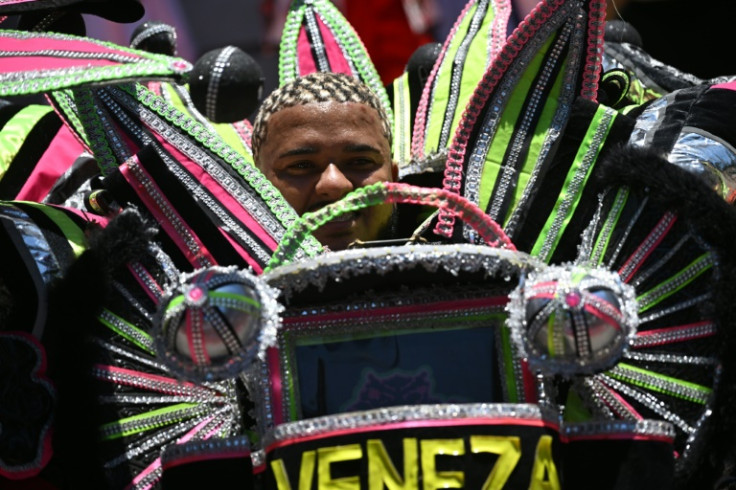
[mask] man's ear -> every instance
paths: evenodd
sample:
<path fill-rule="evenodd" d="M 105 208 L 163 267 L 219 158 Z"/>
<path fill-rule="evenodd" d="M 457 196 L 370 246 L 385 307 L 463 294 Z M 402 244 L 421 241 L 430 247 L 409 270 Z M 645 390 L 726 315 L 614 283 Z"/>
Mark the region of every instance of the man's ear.
<path fill-rule="evenodd" d="M 398 182 L 398 172 L 399 174 L 398 164 L 394 161 L 392 161 L 392 181 L 394 182 Z"/>

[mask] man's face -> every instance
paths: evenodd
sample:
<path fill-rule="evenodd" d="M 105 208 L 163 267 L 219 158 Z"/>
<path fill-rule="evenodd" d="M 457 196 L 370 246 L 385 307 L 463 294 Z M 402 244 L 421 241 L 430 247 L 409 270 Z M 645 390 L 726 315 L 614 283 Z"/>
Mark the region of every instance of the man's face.
<path fill-rule="evenodd" d="M 368 105 L 357 103 L 322 102 L 285 108 L 270 116 L 266 138 L 261 147 L 256 164 L 299 215 L 319 209 L 342 198 L 354 189 L 378 182 L 397 180 L 397 166 L 392 162 L 389 144 L 384 135 L 378 112 Z M 356 239 L 367 241 L 379 238 L 389 223 L 393 207 L 389 204 L 382 204 L 340 216 L 327 223 L 314 232 L 314 237 L 332 250 L 344 249 Z"/>

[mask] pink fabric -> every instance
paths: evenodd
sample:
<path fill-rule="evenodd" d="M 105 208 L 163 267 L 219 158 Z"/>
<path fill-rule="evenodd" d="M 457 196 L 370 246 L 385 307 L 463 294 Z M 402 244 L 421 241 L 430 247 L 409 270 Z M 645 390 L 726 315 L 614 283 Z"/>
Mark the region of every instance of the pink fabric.
<path fill-rule="evenodd" d="M 537 382 L 536 376 L 532 374 L 527 359 L 522 359 L 520 363 L 523 387 L 523 397 L 520 401 L 528 403 L 535 403 L 538 401 Z"/>
<path fill-rule="evenodd" d="M 72 213 L 91 223 L 94 223 L 102 227 L 106 227 L 109 222 L 109 217 L 100 216 L 95 214 L 89 214 L 81 210 L 74 208 L 64 207 L 58 206 L 59 208 Z"/>
<path fill-rule="evenodd" d="M 714 85 L 710 88 L 724 89 L 731 90 L 736 90 L 736 81 L 731 81 L 725 83 Z"/>
<path fill-rule="evenodd" d="M 311 51 L 311 47 L 304 27 L 301 27 L 298 37 L 297 46 L 297 62 L 299 65 L 299 75 L 303 76 L 318 71 Z"/>
<path fill-rule="evenodd" d="M 269 377 L 269 387 L 271 394 L 271 399 L 273 423 L 277 425 L 284 422 L 282 389 L 283 391 L 280 362 L 277 348 L 269 348 L 266 353 Z"/>
<path fill-rule="evenodd" d="M 324 43 L 330 66 L 332 72 L 344 73 L 350 75 L 354 75 L 346 58 L 344 53 L 330 28 L 324 24 L 322 18 L 318 16 L 317 21 Z"/>
<path fill-rule="evenodd" d="M 29 71 L 38 71 L 59 69 L 76 67 L 85 68 L 96 68 L 108 66 L 118 66 L 122 63 L 105 60 L 89 60 L 69 59 L 35 56 L 25 56 L 21 57 L 4 58 L 0 64 L 0 73 L 11 73 Z"/>
<path fill-rule="evenodd" d="M 100 41 L 96 41 L 87 39 L 59 39 L 44 35 L 39 35 L 33 38 L 15 38 L 11 36 L 4 36 L 0 35 L 0 51 L 21 52 L 28 52 L 52 50 L 70 51 L 88 53 L 108 54 L 112 53 L 135 58 L 142 58 L 138 54 L 116 49 L 114 45 L 103 45 Z M 7 60 L 7 58 L 3 58 L 3 65 Z"/>
<path fill-rule="evenodd" d="M 62 125 L 36 165 L 33 171 L 22 187 L 15 199 L 38 202 L 42 202 L 61 175 L 70 168 L 75 161 L 85 150 L 75 136 L 66 125 Z"/>

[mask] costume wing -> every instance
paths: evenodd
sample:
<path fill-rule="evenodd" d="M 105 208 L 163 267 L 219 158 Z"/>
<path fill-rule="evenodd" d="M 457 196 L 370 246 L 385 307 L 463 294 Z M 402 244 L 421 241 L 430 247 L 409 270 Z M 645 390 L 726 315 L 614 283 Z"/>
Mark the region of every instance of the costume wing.
<path fill-rule="evenodd" d="M 502 225 L 514 240 L 519 222 L 528 212 L 535 195 L 545 192 L 543 185 L 562 132 L 569 120 L 573 100 L 591 101 L 595 99 L 600 62 L 596 55 L 602 42 L 603 12 L 598 1 L 583 5 L 574 1 L 542 1 L 512 33 L 484 74 L 468 104 L 451 143 L 445 170 L 444 188 L 460 193 L 486 211 L 492 219 Z M 595 157 L 610 125 L 613 115 L 597 114 L 588 142 Z M 441 215 L 437 232 L 447 236 L 452 235 L 453 221 Z M 590 161 L 591 155 L 581 155 L 579 160 Z"/>
<path fill-rule="evenodd" d="M 511 10 L 510 2 L 503 0 L 471 0 L 465 7 L 445 40 L 438 58 L 423 90 L 415 120 L 412 141 L 412 156 L 416 159 L 429 159 L 439 152 L 444 154 L 457 127 L 464 110 L 486 69 L 494 60 L 500 52 L 506 39 L 507 27 Z"/>

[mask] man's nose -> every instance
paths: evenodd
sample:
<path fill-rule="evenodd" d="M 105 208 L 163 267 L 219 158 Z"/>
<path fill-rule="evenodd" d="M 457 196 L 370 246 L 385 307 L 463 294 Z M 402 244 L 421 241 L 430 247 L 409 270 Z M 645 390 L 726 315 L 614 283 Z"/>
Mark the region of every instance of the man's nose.
<path fill-rule="evenodd" d="M 334 163 L 329 163 L 322 172 L 315 188 L 317 195 L 326 200 L 333 201 L 339 200 L 354 189 L 353 184 Z"/>

